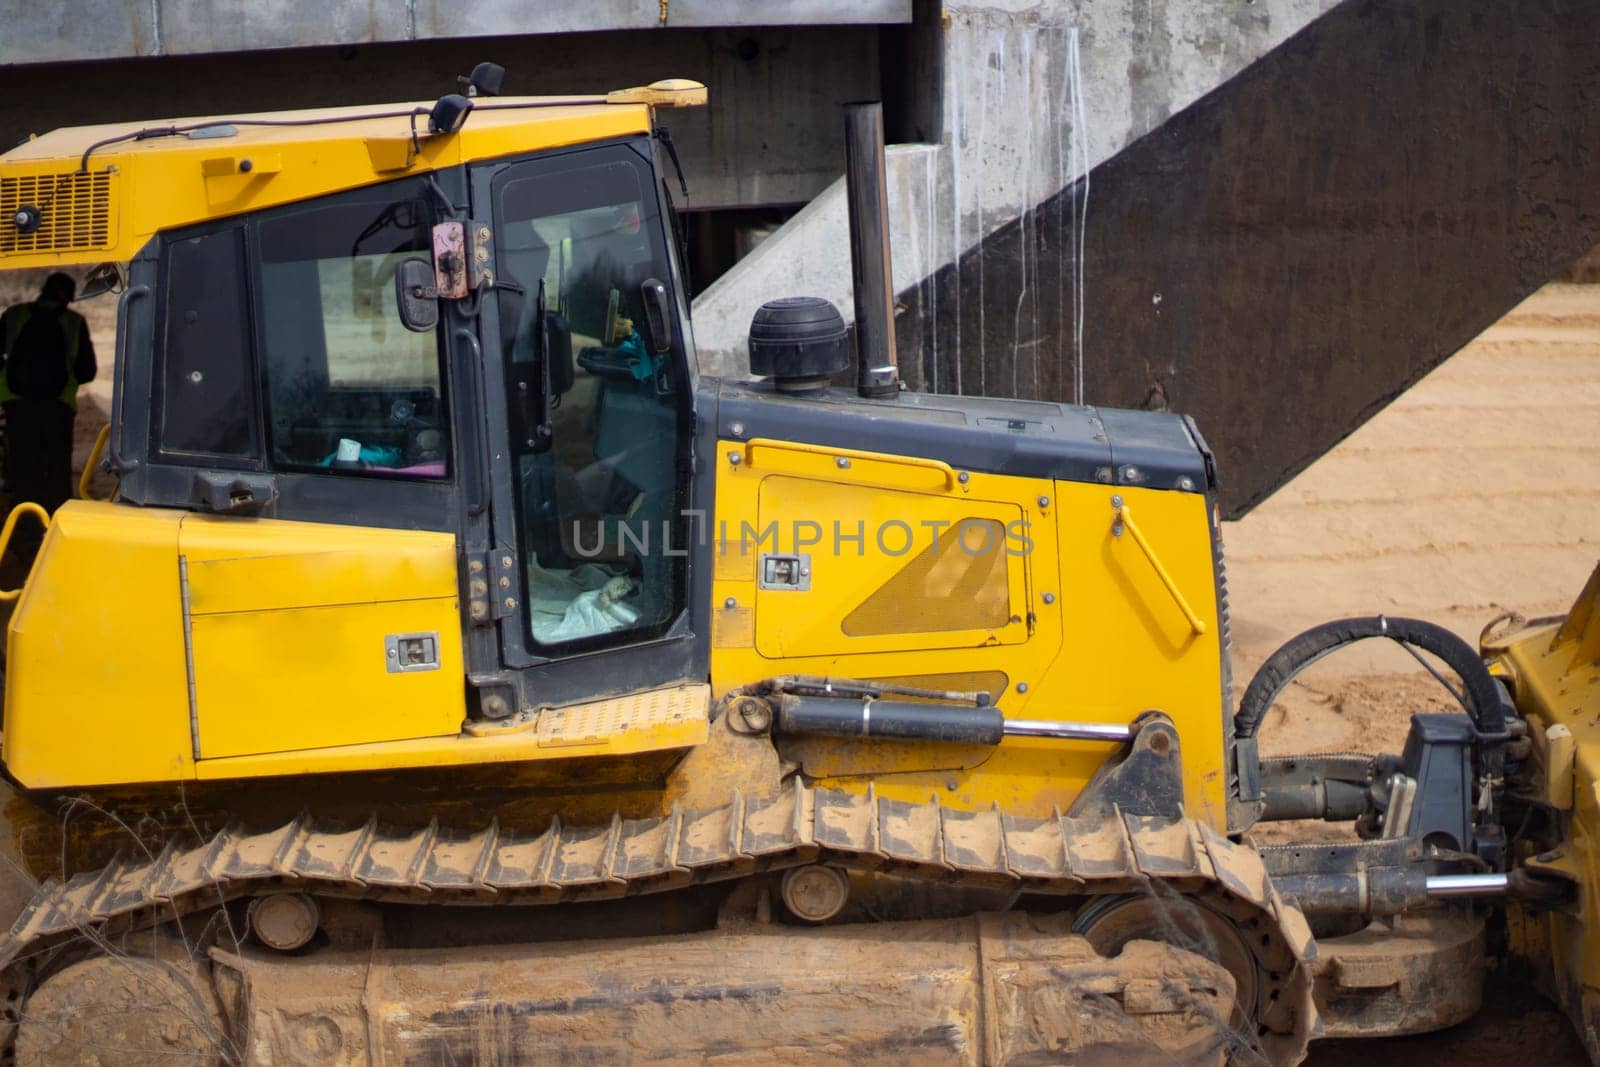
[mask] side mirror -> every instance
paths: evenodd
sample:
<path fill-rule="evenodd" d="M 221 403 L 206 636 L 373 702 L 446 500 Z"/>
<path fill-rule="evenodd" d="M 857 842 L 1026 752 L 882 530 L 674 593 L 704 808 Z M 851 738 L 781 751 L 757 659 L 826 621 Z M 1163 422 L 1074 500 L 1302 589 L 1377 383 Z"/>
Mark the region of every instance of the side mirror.
<path fill-rule="evenodd" d="M 76 299 L 83 300 L 109 292 L 117 292 L 123 289 L 125 280 L 120 265 L 108 262 L 96 265 L 87 274 Z"/>
<path fill-rule="evenodd" d="M 651 348 L 654 354 L 661 355 L 670 351 L 674 340 L 670 300 L 665 286 L 659 279 L 649 278 L 641 284 L 641 293 Z"/>
<path fill-rule="evenodd" d="M 415 257 L 400 260 L 395 269 L 395 296 L 397 309 L 402 323 L 409 330 L 420 333 L 434 330 L 439 320 L 438 291 L 436 287 L 434 266 L 429 260 Z"/>

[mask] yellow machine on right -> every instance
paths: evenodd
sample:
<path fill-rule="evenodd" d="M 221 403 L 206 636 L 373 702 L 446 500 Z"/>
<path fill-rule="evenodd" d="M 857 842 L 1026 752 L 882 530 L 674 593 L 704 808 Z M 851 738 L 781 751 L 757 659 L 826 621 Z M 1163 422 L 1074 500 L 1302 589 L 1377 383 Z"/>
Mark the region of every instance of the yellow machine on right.
<path fill-rule="evenodd" d="M 1508 746 L 1517 762 L 1506 767 L 1507 825 L 1512 827 L 1512 878 L 1566 891 L 1556 900 L 1534 906 L 1513 899 L 1505 910 L 1506 947 L 1511 957 L 1530 963 L 1542 991 L 1563 1006 L 1592 1061 L 1600 1061 L 1600 932 L 1593 918 L 1600 913 L 1600 859 L 1594 846 L 1600 837 L 1600 628 L 1600 572 L 1597 566 L 1566 616 L 1528 621 L 1514 614 L 1489 624 L 1481 638 L 1481 649 L 1493 677 L 1509 694 L 1520 717 L 1513 723 L 1526 732 Z"/>

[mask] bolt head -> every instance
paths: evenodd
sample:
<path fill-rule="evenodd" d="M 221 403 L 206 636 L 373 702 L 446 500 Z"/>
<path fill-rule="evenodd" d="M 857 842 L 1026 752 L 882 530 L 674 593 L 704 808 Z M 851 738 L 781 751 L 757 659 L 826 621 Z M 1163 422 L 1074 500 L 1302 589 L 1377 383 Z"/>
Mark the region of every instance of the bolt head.
<path fill-rule="evenodd" d="M 724 608 L 730 610 L 731 610 L 737 607 L 737 600 L 733 597 L 727 597 L 724 602 Z"/>
<path fill-rule="evenodd" d="M 1119 508 L 1123 506 L 1124 501 L 1120 494 L 1114 494 L 1111 498 L 1111 506 L 1115 508 Z"/>
<path fill-rule="evenodd" d="M 837 467 L 841 469 L 848 469 L 851 465 L 851 460 L 847 457 L 838 457 L 836 460 Z"/>
<path fill-rule="evenodd" d="M 1038 506 L 1043 509 L 1048 508 L 1050 504 L 1050 499 L 1046 496 L 1042 495 L 1038 497 L 1037 502 Z"/>
<path fill-rule="evenodd" d="M 1042 595 L 1043 602 L 1048 605 L 1055 603 L 1055 594 L 1046 592 Z"/>
<path fill-rule="evenodd" d="M 730 424 L 729 430 L 731 435 L 735 437 L 742 437 L 745 431 L 744 423 L 737 421 Z"/>
<path fill-rule="evenodd" d="M 957 473 L 957 481 L 962 484 L 968 483 L 970 479 L 969 473 L 965 471 L 962 471 Z"/>
<path fill-rule="evenodd" d="M 730 465 L 737 466 L 742 462 L 742 454 L 736 451 L 731 451 L 727 453 L 727 458 Z"/>
<path fill-rule="evenodd" d="M 1025 682 L 1018 682 L 1015 688 L 1019 694 L 1026 694 L 1029 690 L 1029 685 Z"/>

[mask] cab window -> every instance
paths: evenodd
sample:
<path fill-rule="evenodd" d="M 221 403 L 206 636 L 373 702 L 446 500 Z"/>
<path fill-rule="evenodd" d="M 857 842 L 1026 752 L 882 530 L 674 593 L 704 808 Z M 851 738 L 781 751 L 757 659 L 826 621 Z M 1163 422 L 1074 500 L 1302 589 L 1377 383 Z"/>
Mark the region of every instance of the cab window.
<path fill-rule="evenodd" d="M 431 255 L 432 208 L 419 184 L 407 183 L 415 195 L 391 185 L 339 196 L 279 213 L 259 224 L 257 247 L 261 351 L 268 415 L 268 447 L 272 468 L 384 477 L 443 478 L 449 473 L 449 432 L 439 332 L 419 334 L 408 331 L 397 316 L 393 286 L 395 264 L 410 255 Z"/>
<path fill-rule="evenodd" d="M 233 464 L 258 458 L 255 379 L 250 340 L 250 319 L 243 229 L 232 227 L 216 231 L 175 235 L 166 241 L 162 312 L 162 344 L 156 414 L 157 448 L 163 458 L 180 462 Z"/>

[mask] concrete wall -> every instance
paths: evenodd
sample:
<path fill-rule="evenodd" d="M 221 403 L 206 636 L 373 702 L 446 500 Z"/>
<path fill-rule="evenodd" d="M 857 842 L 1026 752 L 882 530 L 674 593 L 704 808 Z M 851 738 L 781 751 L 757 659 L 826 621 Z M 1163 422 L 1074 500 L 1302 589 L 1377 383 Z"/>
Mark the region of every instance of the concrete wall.
<path fill-rule="evenodd" d="M 0 0 L 0 64 L 26 64 L 470 37 L 659 29 L 874 24 L 909 21 L 911 0 L 588 0 L 581 4 L 511 0 L 246 0 Z"/>
<path fill-rule="evenodd" d="M 891 152 L 888 170 L 896 285 L 903 290 L 951 263 L 956 257 L 1234 76 L 1330 7 L 1336 0 L 1089 0 L 948 0 L 936 38 L 943 83 L 937 147 Z M 700 296 L 695 308 L 696 338 L 704 368 L 713 373 L 743 373 L 748 322 L 760 303 L 777 295 L 818 295 L 830 299 L 851 319 L 850 275 L 841 182 Z M 930 337 L 934 377 L 962 337 Z M 955 360 L 956 389 L 998 392 L 985 380 L 969 382 Z M 1029 284 L 1035 268 L 1025 265 L 1017 275 L 1019 287 Z M 1072 233 L 1054 235 L 1071 251 Z"/>

